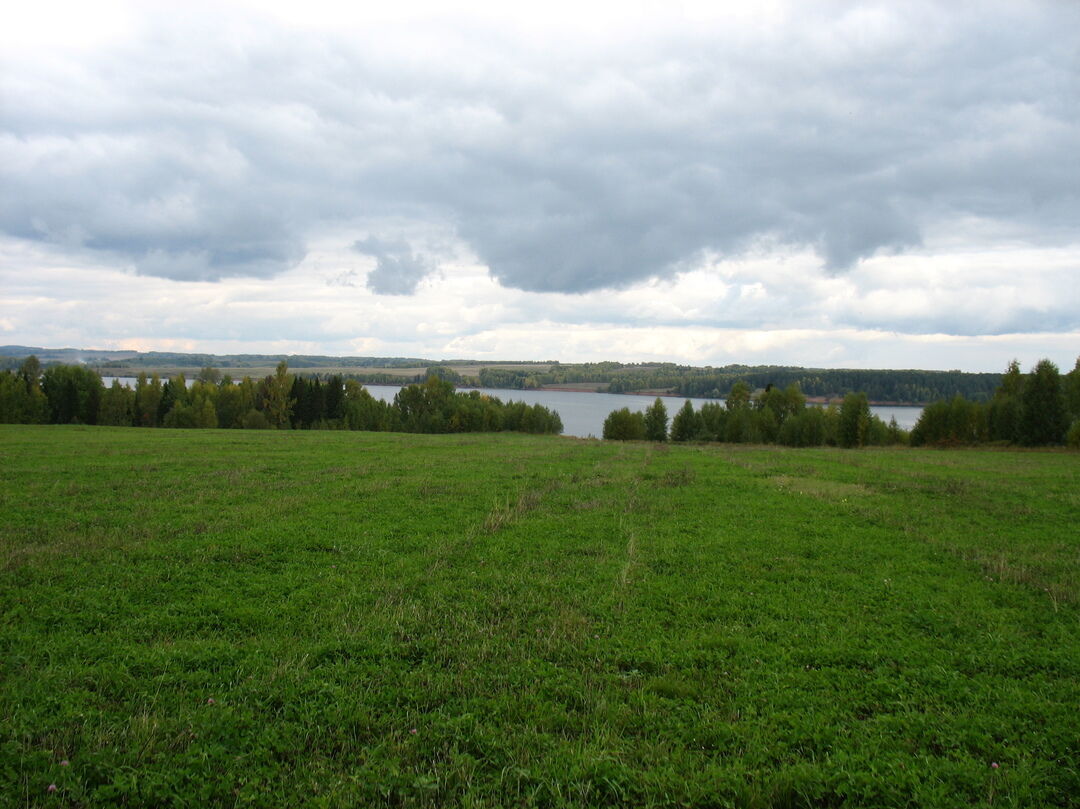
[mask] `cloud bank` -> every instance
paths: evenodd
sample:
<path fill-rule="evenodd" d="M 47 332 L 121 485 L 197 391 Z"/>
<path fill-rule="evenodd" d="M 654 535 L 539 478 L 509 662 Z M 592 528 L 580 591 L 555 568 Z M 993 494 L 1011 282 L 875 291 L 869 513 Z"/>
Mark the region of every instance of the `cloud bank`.
<path fill-rule="evenodd" d="M 1080 5 L 1073 3 L 764 3 L 747 12 L 722 5 L 557 7 L 545 16 L 516 17 L 505 3 L 453 16 L 409 3 L 345 16 L 314 0 L 304 5 L 191 6 L 182 15 L 161 6 L 34 4 L 16 12 L 0 36 L 0 329 L 8 342 L 261 351 L 266 343 L 306 352 L 579 359 L 672 359 L 700 364 L 755 360 L 819 364 L 893 365 L 997 369 L 1041 340 L 1063 366 L 1080 350 L 1080 70 Z"/>
<path fill-rule="evenodd" d="M 124 41 L 71 53 L 18 52 L 4 59 L 0 230 L 13 236 L 110 257 L 146 275 L 185 280 L 273 276 L 297 265 L 326 227 L 353 228 L 357 238 L 389 239 L 370 225 L 390 217 L 447 228 L 508 288 L 575 293 L 672 276 L 706 252 L 735 256 L 762 240 L 814 250 L 827 272 L 843 273 L 865 258 L 917 248 L 930 227 L 975 219 L 1043 245 L 1073 237 L 1080 217 L 1077 54 L 1080 6 L 1048 4 L 829 4 L 814 12 L 793 4 L 768 21 L 719 19 L 692 26 L 651 18 L 605 42 L 575 29 L 491 30 L 476 19 L 384 22 L 336 33 L 316 27 L 293 29 L 269 19 L 142 16 Z M 434 266 L 400 258 L 414 252 L 400 243 L 379 264 L 368 286 L 379 292 L 407 295 Z"/>

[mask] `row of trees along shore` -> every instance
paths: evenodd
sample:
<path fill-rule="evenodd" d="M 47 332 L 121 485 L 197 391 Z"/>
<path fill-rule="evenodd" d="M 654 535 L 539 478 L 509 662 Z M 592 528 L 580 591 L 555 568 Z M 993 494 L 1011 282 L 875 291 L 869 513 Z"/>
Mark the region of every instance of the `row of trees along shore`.
<path fill-rule="evenodd" d="M 707 402 L 697 411 L 688 400 L 671 420 L 669 432 L 667 410 L 660 397 L 643 413 L 624 408 L 611 413 L 604 422 L 603 435 L 604 439 L 688 442 L 775 443 L 797 447 L 830 445 L 848 447 L 907 443 L 907 434 L 893 420 L 887 424 L 870 412 L 867 396 L 863 393 L 849 393 L 840 406 L 807 406 L 806 398 L 795 384 L 782 390 L 771 385 L 761 394 L 752 397 L 750 387 L 744 381 L 733 386 L 724 404 Z"/>
<path fill-rule="evenodd" d="M 1045 359 L 1038 362 L 1029 374 L 1022 374 L 1018 361 L 1011 362 L 991 400 L 985 403 L 969 400 L 959 395 L 935 402 L 925 408 L 910 437 L 911 444 L 935 446 L 991 444 L 1015 444 L 1027 446 L 1066 445 L 1080 449 L 1080 357 L 1071 371 L 1062 376 L 1054 363 Z"/>
<path fill-rule="evenodd" d="M 741 382 L 757 389 L 771 385 L 784 389 L 795 384 L 802 393 L 810 397 L 839 398 L 849 392 L 864 392 L 870 401 L 915 404 L 927 403 L 957 393 L 975 401 L 989 401 L 1002 376 L 997 373 L 971 373 L 954 371 L 827 369 L 775 366 L 728 366 L 721 368 L 699 368 L 669 364 L 641 365 L 613 363 L 556 365 L 547 370 L 503 368 L 482 368 L 475 382 L 484 387 L 510 389 L 528 389 L 586 382 L 606 384 L 606 392 L 665 391 L 689 398 L 727 398 L 734 386 Z"/>
<path fill-rule="evenodd" d="M 55 365 L 44 369 L 34 356 L 26 358 L 17 370 L 0 372 L 0 423 L 47 423 L 158 427 L 278 429 L 336 429 L 433 433 L 510 431 L 561 434 L 563 427 L 559 414 L 542 406 L 505 401 L 473 391 L 458 394 L 452 383 L 434 373 L 421 383 L 402 387 L 391 404 L 374 398 L 359 382 L 336 375 L 325 380 L 289 375 L 286 362 L 280 362 L 274 374 L 255 381 L 248 376 L 237 382 L 213 368 L 204 368 L 190 386 L 182 374 L 164 381 L 156 375 L 140 374 L 133 389 L 116 380 L 107 388 L 98 372 L 85 366 Z"/>
<path fill-rule="evenodd" d="M 1004 445 L 1040 446 L 1065 444 L 1080 448 L 1080 358 L 1074 369 L 1063 377 L 1052 361 L 1041 360 L 1028 375 L 1021 374 L 1018 362 L 1012 361 L 989 402 L 971 401 L 960 395 L 928 405 L 910 434 L 898 427 L 894 418 L 887 424 L 870 412 L 866 393 L 848 393 L 839 406 L 808 406 L 799 385 L 792 383 L 782 390 L 772 385 L 754 397 L 746 381 L 735 382 L 724 405 L 705 402 L 697 412 L 688 400 L 675 415 L 668 431 L 668 414 L 660 397 L 643 413 L 624 408 L 610 413 L 604 423 L 603 438 L 616 440 L 689 441 L 712 441 L 734 443 L 776 443 L 794 447 L 826 445 L 852 447 L 909 443 L 914 446 L 970 445 L 995 442 Z"/>

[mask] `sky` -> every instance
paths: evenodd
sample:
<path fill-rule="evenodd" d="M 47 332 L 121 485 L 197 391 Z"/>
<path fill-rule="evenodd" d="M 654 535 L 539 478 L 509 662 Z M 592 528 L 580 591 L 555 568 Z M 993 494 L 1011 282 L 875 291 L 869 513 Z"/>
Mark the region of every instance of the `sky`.
<path fill-rule="evenodd" d="M 0 38 L 0 344 L 228 353 L 274 353 L 530 360 L 777 364 L 825 367 L 1001 370 L 1014 358 L 1026 369 L 1045 356 L 1069 371 L 1080 346 L 1080 2 L 552 2 L 541 4 L 396 2 L 383 7 L 307 0 L 302 3 L 27 3 L 7 10 Z"/>

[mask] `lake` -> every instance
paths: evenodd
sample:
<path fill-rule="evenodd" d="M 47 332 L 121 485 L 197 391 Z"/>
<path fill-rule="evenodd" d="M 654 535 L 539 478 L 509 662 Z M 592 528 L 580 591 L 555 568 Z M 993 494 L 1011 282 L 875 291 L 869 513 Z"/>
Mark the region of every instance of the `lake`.
<path fill-rule="evenodd" d="M 643 411 L 653 403 L 656 397 L 635 395 L 544 390 L 533 391 L 489 389 L 481 388 L 479 392 L 498 397 L 504 401 L 523 401 L 529 404 L 540 404 L 559 413 L 564 425 L 564 435 L 583 437 L 602 435 L 603 423 L 610 412 L 626 407 L 634 411 Z M 870 411 L 888 423 L 893 416 L 901 428 L 909 430 L 916 424 L 923 407 L 871 406 Z M 669 396 L 663 398 L 670 420 L 686 401 L 691 401 L 696 411 L 706 402 L 722 402 L 723 400 Z M 372 395 L 384 401 L 391 401 L 399 389 L 395 386 L 365 385 Z"/>
<path fill-rule="evenodd" d="M 509 390 L 481 388 L 479 392 L 497 397 L 503 401 L 523 401 L 528 404 L 540 404 L 559 413 L 564 426 L 564 435 L 582 437 L 601 437 L 604 420 L 610 412 L 626 407 L 636 411 L 643 411 L 653 402 L 655 397 L 634 395 L 547 390 Z M 901 428 L 909 430 L 916 424 L 923 407 L 871 406 L 870 411 L 888 423 L 893 416 Z M 697 410 L 705 403 L 723 401 L 698 398 L 662 397 L 670 419 L 689 399 Z M 378 385 L 364 385 L 375 398 L 390 402 L 401 388 L 397 386 Z M 126 377 L 119 377 L 121 384 L 134 387 L 135 379 Z M 110 385 L 115 377 L 103 377 L 106 386 Z"/>

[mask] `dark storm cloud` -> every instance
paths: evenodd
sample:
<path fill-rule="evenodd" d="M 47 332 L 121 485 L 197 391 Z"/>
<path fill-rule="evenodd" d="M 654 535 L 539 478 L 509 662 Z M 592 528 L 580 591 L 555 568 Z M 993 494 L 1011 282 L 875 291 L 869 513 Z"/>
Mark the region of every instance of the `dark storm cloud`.
<path fill-rule="evenodd" d="M 313 235 L 334 227 L 375 234 L 356 248 L 378 260 L 367 286 L 380 293 L 409 294 L 433 266 L 370 225 L 386 217 L 453 227 L 502 284 L 527 290 L 582 292 L 670 274 L 705 250 L 732 255 L 761 240 L 813 247 L 828 271 L 840 274 L 865 257 L 920 245 L 928 228 L 983 217 L 1038 244 L 1075 240 L 1080 213 L 1080 129 L 1077 76 L 1080 5 L 978 5 L 845 6 L 795 13 L 775 28 L 658 31 L 623 46 L 590 50 L 570 44 L 547 59 L 538 48 L 501 44 L 467 28 L 396 32 L 389 42 L 267 29 L 234 41 L 232 30 L 176 31 L 154 24 L 141 44 L 86 58 L 76 66 L 12 61 L 4 67 L 0 228 L 8 234 L 106 254 L 147 274 L 187 280 L 242 275 L 271 276 L 297 263 Z M 443 45 L 430 59 L 420 56 L 431 37 Z"/>

